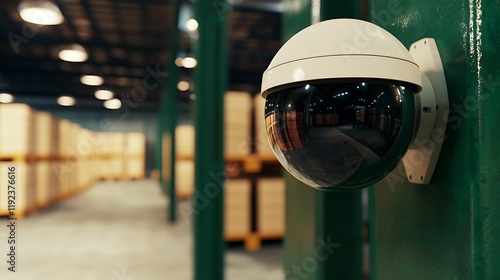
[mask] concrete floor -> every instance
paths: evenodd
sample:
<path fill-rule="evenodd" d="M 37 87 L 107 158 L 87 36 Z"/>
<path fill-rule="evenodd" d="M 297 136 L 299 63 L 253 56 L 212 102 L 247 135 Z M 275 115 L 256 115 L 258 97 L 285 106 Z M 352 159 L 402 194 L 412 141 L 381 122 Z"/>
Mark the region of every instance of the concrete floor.
<path fill-rule="evenodd" d="M 0 220 L 0 279 L 5 280 L 70 280 L 154 280 L 158 279 L 187 280 L 192 279 L 192 240 L 191 225 L 186 218 L 174 225 L 167 223 L 165 217 L 167 201 L 155 183 L 148 181 L 133 182 L 100 183 L 78 196 L 49 209 L 37 213 L 19 221 L 17 226 L 18 260 L 16 273 L 8 272 L 6 263 L 7 235 L 6 220 Z M 261 251 L 253 253 L 245 252 L 241 246 L 229 246 L 226 256 L 226 280 L 268 280 L 283 279 L 281 248 L 279 244 L 271 244 L 263 247 Z"/>

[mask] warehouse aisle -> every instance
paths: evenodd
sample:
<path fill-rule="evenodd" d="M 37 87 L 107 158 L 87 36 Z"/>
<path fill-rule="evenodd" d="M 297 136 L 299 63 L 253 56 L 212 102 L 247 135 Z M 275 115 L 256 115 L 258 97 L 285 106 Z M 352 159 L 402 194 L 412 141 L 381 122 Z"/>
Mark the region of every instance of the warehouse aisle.
<path fill-rule="evenodd" d="M 165 222 L 165 212 L 166 198 L 162 195 L 157 184 L 147 181 L 136 182 L 99 183 L 84 194 L 18 222 L 18 261 L 16 274 L 6 270 L 5 256 L 0 258 L 0 279 L 45 280 L 73 279 L 78 280 L 154 280 L 158 279 L 187 280 L 192 279 L 192 249 L 191 226 L 187 219 L 182 219 L 177 225 L 171 225 Z M 276 246 L 269 246 L 256 253 L 249 253 L 239 249 L 232 248 L 228 250 L 226 271 L 227 279 L 251 280 L 284 279 L 281 269 L 281 249 Z M 7 243 L 3 237 L 7 237 L 6 221 L 2 219 L 0 230 L 0 253 L 6 252 Z"/>

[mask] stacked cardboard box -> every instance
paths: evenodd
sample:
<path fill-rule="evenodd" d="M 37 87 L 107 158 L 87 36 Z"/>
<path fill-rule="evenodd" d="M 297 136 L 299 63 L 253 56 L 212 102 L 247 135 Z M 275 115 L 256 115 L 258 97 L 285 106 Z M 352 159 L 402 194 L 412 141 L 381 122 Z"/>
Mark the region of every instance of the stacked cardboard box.
<path fill-rule="evenodd" d="M 16 215 L 22 215 L 35 209 L 37 202 L 35 182 L 36 182 L 36 171 L 34 162 L 35 140 L 34 122 L 35 118 L 35 113 L 29 106 L 22 104 L 0 104 L 0 172 L 6 175 L 3 184 L 7 182 L 8 167 L 15 169 L 14 180 L 15 184 L 12 185 L 15 189 L 15 194 L 7 192 L 14 189 L 4 185 L 0 189 L 0 215 L 6 216 L 11 214 L 8 208 L 9 194 L 15 201 L 15 211 Z"/>
<path fill-rule="evenodd" d="M 193 196 L 194 192 L 194 160 L 195 140 L 194 127 L 191 125 L 180 125 L 176 127 L 176 145 L 175 149 L 176 157 L 176 167 L 175 171 L 176 175 L 176 196 L 179 198 L 189 198 Z"/>
<path fill-rule="evenodd" d="M 249 179 L 230 179 L 225 182 L 224 191 L 224 227 L 226 239 L 230 240 L 234 239 L 245 238 L 251 233 L 251 183 Z"/>
<path fill-rule="evenodd" d="M 224 96 L 224 150 L 226 158 L 239 158 L 247 156 L 252 152 L 251 147 L 252 139 L 251 135 L 252 103 L 251 95 L 246 92 L 227 92 Z"/>
<path fill-rule="evenodd" d="M 53 140 L 57 134 L 57 120 L 55 119 L 49 114 L 45 112 L 36 112 L 35 115 L 35 153 L 34 151 L 35 159 L 34 163 L 36 171 L 36 189 L 37 203 L 38 207 L 47 207 L 56 196 L 57 194 L 57 184 L 55 184 L 57 180 L 56 174 L 52 167 L 52 163 L 57 160 L 56 153 L 57 146 L 55 145 Z"/>
<path fill-rule="evenodd" d="M 123 179 L 124 169 L 136 179 L 144 177 L 145 138 L 143 134 L 131 133 L 127 135 L 123 133 L 98 133 L 83 128 L 78 125 L 67 120 L 58 119 L 47 113 L 37 111 L 24 104 L 0 104 L 0 172 L 7 174 L 8 167 L 15 168 L 15 214 L 19 217 L 37 209 L 49 206 L 84 190 L 100 178 Z M 8 204 L 9 187 L 1 186 L 0 191 L 0 216 L 10 215 Z M 128 163 L 124 164 L 124 158 L 131 159 Z"/>
<path fill-rule="evenodd" d="M 257 181 L 257 230 L 261 236 L 283 236 L 285 231 L 285 183 L 283 178 L 259 178 Z"/>
<path fill-rule="evenodd" d="M 125 143 L 124 166 L 124 177 L 127 179 L 134 179 L 136 180 L 145 178 L 145 162 L 146 142 L 145 135 L 141 133 L 127 133 L 125 137 Z"/>

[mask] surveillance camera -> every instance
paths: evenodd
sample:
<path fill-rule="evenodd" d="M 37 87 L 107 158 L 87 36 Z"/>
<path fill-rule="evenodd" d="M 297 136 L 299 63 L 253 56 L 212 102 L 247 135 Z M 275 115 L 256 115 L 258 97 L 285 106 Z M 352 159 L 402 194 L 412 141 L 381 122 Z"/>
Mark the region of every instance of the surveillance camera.
<path fill-rule="evenodd" d="M 278 52 L 263 75 L 262 86 L 262 95 L 265 99 L 265 120 L 268 139 L 276 156 L 285 169 L 302 182 L 314 188 L 324 190 L 345 190 L 366 187 L 380 180 L 389 174 L 402 158 L 408 180 L 413 183 L 428 184 L 438 160 L 447 120 L 448 100 L 445 80 L 441 62 L 434 39 L 428 38 L 412 44 L 409 51 L 389 32 L 371 23 L 353 19 L 335 19 L 318 23 L 304 29 L 291 38 Z"/>

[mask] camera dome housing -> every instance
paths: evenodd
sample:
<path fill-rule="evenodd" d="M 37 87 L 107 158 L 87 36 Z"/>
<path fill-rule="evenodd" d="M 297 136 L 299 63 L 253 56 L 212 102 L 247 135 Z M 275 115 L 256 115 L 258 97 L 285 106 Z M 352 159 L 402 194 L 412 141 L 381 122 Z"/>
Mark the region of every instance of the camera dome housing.
<path fill-rule="evenodd" d="M 406 48 L 393 36 L 382 28 L 368 22 L 352 19 L 336 19 L 318 23 L 301 31 L 291 38 L 278 52 L 263 75 L 262 86 L 262 95 L 266 100 L 265 117 L 268 139 L 276 156 L 285 169 L 298 179 L 311 187 L 324 190 L 362 188 L 374 183 L 388 174 L 404 155 L 412 139 L 415 122 L 416 95 L 422 88 L 420 69 Z"/>

